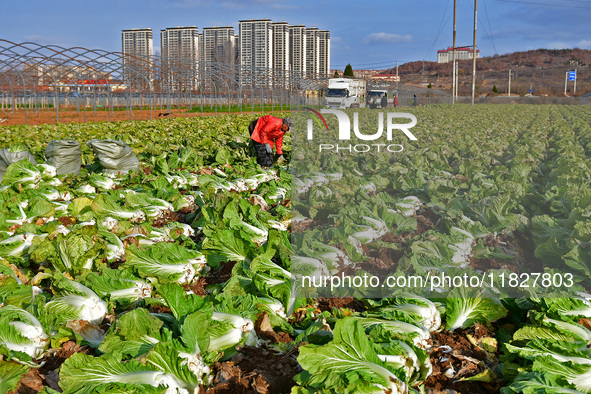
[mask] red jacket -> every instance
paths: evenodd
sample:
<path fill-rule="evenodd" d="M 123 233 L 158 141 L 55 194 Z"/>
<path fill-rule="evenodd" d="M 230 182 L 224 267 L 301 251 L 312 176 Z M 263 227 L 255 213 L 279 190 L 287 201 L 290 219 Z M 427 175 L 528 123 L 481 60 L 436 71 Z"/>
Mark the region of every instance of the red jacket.
<path fill-rule="evenodd" d="M 267 115 L 259 118 L 251 137 L 253 140 L 262 144 L 268 144 L 273 148 L 273 141 L 276 146 L 276 150 L 279 155 L 283 154 L 282 149 L 282 145 L 284 133 L 281 129 L 283 122 L 283 118 L 277 118 L 271 115 Z"/>

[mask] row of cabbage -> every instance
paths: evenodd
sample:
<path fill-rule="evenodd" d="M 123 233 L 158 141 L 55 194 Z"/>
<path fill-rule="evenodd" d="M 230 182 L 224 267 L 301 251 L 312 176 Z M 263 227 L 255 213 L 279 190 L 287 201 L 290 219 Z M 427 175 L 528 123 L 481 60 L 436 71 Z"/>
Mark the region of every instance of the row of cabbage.
<path fill-rule="evenodd" d="M 377 274 L 366 262 L 385 247 L 399 256 L 386 274 L 405 276 L 409 274 L 462 276 L 466 273 L 482 274 L 483 267 L 473 268 L 475 261 L 505 261 L 506 267 L 488 269 L 485 292 L 465 289 L 436 288 L 434 293 L 424 288 L 413 288 L 414 293 L 437 297 L 438 293 L 448 297 L 445 302 L 464 312 L 478 310 L 474 305 L 486 298 L 481 314 L 493 320 L 504 314 L 498 298 L 512 312 L 513 330 L 503 329 L 499 334 L 504 355 L 495 376 L 506 381 L 505 393 L 532 392 L 588 392 L 589 338 L 589 302 L 591 211 L 590 110 L 584 107 L 496 107 L 480 108 L 457 113 L 449 108 L 419 110 L 418 142 L 408 143 L 403 138 L 393 141 L 405 146 L 405 152 L 395 155 L 377 154 L 326 153 L 322 156 L 304 154 L 318 150 L 317 143 L 335 144 L 330 136 L 313 142 L 296 140 L 294 159 L 294 221 L 305 229 L 294 236 L 294 262 L 305 263 L 315 268 L 295 269 L 299 275 L 352 275 Z M 566 289 L 555 283 L 533 285 L 533 276 L 500 286 L 499 277 L 532 272 L 554 276 L 568 273 L 575 284 Z M 352 295 L 360 297 L 384 297 L 390 290 L 342 286 L 335 289 L 312 286 L 303 293 L 329 295 Z M 349 346 L 348 354 L 359 354 L 340 333 L 334 348 L 319 349 L 313 359 L 317 366 L 314 370 L 328 382 L 332 377 L 321 374 L 319 366 Z M 423 233 L 416 217 L 435 213 L 434 227 Z M 466 326 L 451 320 L 445 327 L 452 329 Z M 399 384 L 387 385 L 385 377 L 380 384 L 395 392 Z M 341 388 L 354 383 L 341 375 Z M 359 328 L 349 322 L 349 330 L 361 336 Z M 396 236 L 394 241 L 388 241 L 388 232 Z M 380 343 L 370 332 L 371 343 Z M 370 388 L 362 387 L 359 392 L 371 392 Z M 537 298 L 541 296 L 573 298 Z M 321 387 L 320 379 L 311 379 Z"/>
<path fill-rule="evenodd" d="M 101 357 L 78 354 L 67 360 L 60 370 L 60 387 L 66 392 L 90 392 L 123 389 L 128 385 L 139 392 L 196 392 L 211 381 L 208 366 L 222 355 L 229 356 L 237 343 L 257 344 L 253 322 L 247 316 L 265 309 L 270 314 L 282 313 L 282 303 L 270 298 L 249 297 L 239 300 L 224 294 L 207 298 L 191 294 L 180 285 L 188 286 L 225 261 L 252 260 L 270 238 L 278 242 L 264 249 L 270 257 L 275 255 L 277 243 L 289 249 L 287 233 L 288 207 L 278 204 L 288 200 L 289 181 L 284 168 L 264 170 L 249 162 L 236 160 L 227 150 L 218 150 L 213 167 L 187 170 L 188 162 L 199 154 L 193 149 L 181 149 L 176 152 L 161 155 L 143 164 L 144 171 L 116 177 L 84 170 L 80 176 L 56 176 L 55 169 L 45 164 L 34 165 L 25 160 L 10 165 L 2 181 L 0 228 L 0 245 L 2 281 L 0 288 L 1 351 L 6 360 L 14 360 L 27 367 L 39 368 L 44 357 L 69 339 L 92 346 Z M 13 389 L 17 380 L 6 376 L 21 377 L 24 368 L 11 362 L 3 364 L 2 392 Z M 182 223 L 171 219 L 171 215 L 185 211 L 186 216 Z M 169 308 L 171 313 L 154 313 L 155 308 Z"/>
<path fill-rule="evenodd" d="M 55 168 L 45 164 L 34 165 L 25 160 L 10 166 L 3 180 L 0 216 L 0 246 L 2 281 L 0 288 L 1 349 L 5 359 L 19 362 L 2 362 L 1 392 L 12 390 L 27 368 L 39 368 L 44 357 L 69 339 L 92 346 L 101 357 L 76 354 L 60 370 L 60 387 L 67 392 L 112 390 L 129 385 L 139 392 L 194 392 L 211 381 L 208 365 L 239 343 L 257 344 L 253 323 L 247 316 L 267 308 L 270 314 L 281 313 L 282 306 L 276 300 L 251 296 L 243 306 L 226 294 L 206 299 L 183 289 L 225 261 L 252 260 L 268 239 L 276 239 L 288 250 L 287 225 L 288 208 L 278 203 L 288 200 L 290 182 L 284 168 L 264 170 L 254 164 L 248 154 L 247 138 L 235 117 L 195 122 L 162 122 L 44 127 L 27 129 L 27 135 L 38 136 L 26 142 L 38 158 L 49 139 L 94 136 L 116 138 L 127 129 L 135 129 L 137 133 L 124 136 L 142 160 L 142 172 L 118 177 L 100 173 L 91 151 L 85 149 L 82 156 L 85 167 L 79 176 L 56 176 Z M 23 134 L 8 130 L 2 138 L 11 143 L 24 143 Z M 183 223 L 168 218 L 172 213 L 187 212 Z M 172 313 L 150 313 L 148 309 L 171 308 Z M 99 370 L 101 374 L 93 380 L 89 377 Z M 213 149 L 214 144 L 221 144 L 222 149 Z M 269 246 L 266 253 L 275 255 Z M 180 146 L 191 142 L 193 147 Z"/>
<path fill-rule="evenodd" d="M 506 267 L 488 271 L 485 283 L 496 296 L 527 296 L 533 289 L 541 294 L 567 290 L 564 286 L 533 286 L 533 278 L 519 280 L 530 287 L 509 286 L 508 278 L 514 272 L 535 272 L 550 278 L 570 271 L 574 284 L 568 291 L 582 291 L 591 277 L 585 263 L 591 258 L 589 251 L 590 179 L 588 111 L 584 108 L 522 108 L 502 107 L 494 110 L 473 110 L 470 114 L 439 110 L 425 109 L 417 128 L 418 141 L 410 143 L 400 140 L 407 150 L 397 154 L 373 154 L 328 153 L 316 159 L 303 154 L 294 158 L 294 193 L 295 222 L 306 224 L 306 231 L 296 237 L 296 254 L 318 267 L 317 272 L 339 274 L 345 267 L 367 269 L 368 252 L 387 248 L 402 256 L 389 274 L 405 275 L 412 271 L 424 277 L 444 273 L 449 276 L 484 273 L 477 260 L 507 262 Z M 417 231 L 417 216 L 431 218 L 434 227 L 425 232 Z M 399 238 L 388 243 L 387 232 L 406 238 L 403 244 Z M 549 111 L 551 116 L 539 116 L 539 111 Z"/>

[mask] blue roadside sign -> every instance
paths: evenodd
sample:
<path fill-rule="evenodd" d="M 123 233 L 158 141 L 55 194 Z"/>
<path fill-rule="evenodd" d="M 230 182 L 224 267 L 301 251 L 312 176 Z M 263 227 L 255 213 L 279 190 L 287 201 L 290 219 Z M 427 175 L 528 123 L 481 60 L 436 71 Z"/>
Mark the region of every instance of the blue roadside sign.
<path fill-rule="evenodd" d="M 576 71 L 569 71 L 569 73 L 568 80 L 571 81 L 575 81 L 576 77 Z"/>

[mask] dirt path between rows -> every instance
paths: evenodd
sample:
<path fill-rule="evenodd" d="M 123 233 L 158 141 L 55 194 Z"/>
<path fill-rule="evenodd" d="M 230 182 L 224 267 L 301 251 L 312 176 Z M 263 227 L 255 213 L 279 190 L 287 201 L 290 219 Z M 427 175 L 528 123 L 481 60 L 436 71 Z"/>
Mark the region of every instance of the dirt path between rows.
<path fill-rule="evenodd" d="M 212 112 L 201 114 L 201 112 L 192 112 L 188 113 L 184 110 L 176 110 L 174 109 L 169 112 L 166 110 L 134 110 L 132 114 L 126 111 L 114 111 L 109 115 L 109 111 L 97 111 L 95 115 L 93 110 L 80 111 L 77 113 L 75 109 L 59 110 L 59 123 L 76 123 L 137 120 L 166 119 L 184 117 L 217 116 L 228 112 Z M 0 110 L 0 126 L 54 124 L 56 124 L 56 114 L 55 110 L 41 109 L 36 115 L 34 111 L 27 111 L 27 114 L 23 109 L 17 110 L 13 116 L 12 110 Z M 242 114 L 251 114 L 252 112 L 245 109 Z M 231 112 L 234 114 L 239 114 L 239 112 Z M 261 113 L 256 111 L 253 113 Z"/>

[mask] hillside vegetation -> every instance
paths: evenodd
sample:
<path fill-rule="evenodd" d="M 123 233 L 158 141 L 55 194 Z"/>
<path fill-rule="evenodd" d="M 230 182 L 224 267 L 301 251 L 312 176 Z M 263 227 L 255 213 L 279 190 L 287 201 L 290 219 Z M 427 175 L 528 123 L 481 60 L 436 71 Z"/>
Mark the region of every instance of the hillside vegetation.
<path fill-rule="evenodd" d="M 476 65 L 477 71 L 477 91 L 479 95 L 494 95 L 492 86 L 496 86 L 500 94 L 506 94 L 510 69 L 512 74 L 511 89 L 512 94 L 524 95 L 529 93 L 531 86 L 534 95 L 564 96 L 565 73 L 576 69 L 578 71 L 576 97 L 591 91 L 591 50 L 576 49 L 540 49 L 501 55 L 487 56 L 477 59 Z M 450 89 L 451 85 L 452 63 L 440 64 L 436 62 L 416 61 L 403 64 L 398 68 L 403 82 L 418 84 L 427 84 L 431 83 L 433 88 Z M 469 94 L 471 90 L 472 60 L 459 61 L 460 95 Z M 569 82 L 567 88 L 567 95 L 573 95 L 574 82 Z"/>

